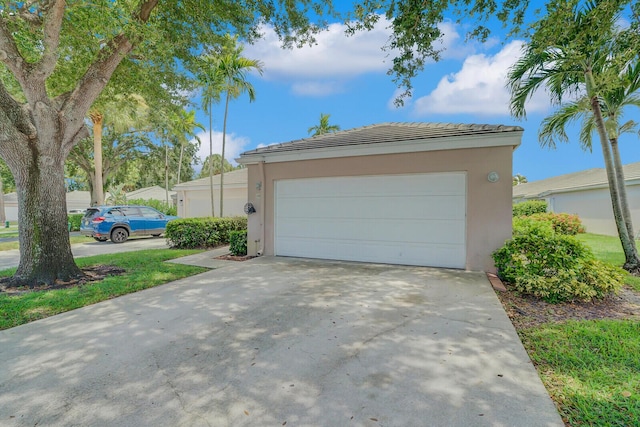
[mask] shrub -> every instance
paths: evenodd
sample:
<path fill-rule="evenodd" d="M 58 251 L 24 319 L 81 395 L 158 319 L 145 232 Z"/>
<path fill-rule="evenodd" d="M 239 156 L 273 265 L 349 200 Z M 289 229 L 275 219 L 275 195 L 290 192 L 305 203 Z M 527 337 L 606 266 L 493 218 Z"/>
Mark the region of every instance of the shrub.
<path fill-rule="evenodd" d="M 567 235 L 575 235 L 579 233 L 584 233 L 585 229 L 581 222 L 580 218 L 577 215 L 564 213 L 555 213 L 550 212 L 546 213 L 537 213 L 530 216 L 528 218 L 541 221 L 547 221 L 551 223 L 555 232 Z"/>
<path fill-rule="evenodd" d="M 190 218 L 171 220 L 167 225 L 165 235 L 170 246 L 181 249 L 214 247 L 222 245 L 229 244 L 230 236 L 230 232 L 234 231 L 245 230 L 247 227 L 247 217 L 230 217 L 220 218 L 208 217 L 206 218 Z"/>
<path fill-rule="evenodd" d="M 78 231 L 80 230 L 81 222 L 82 219 L 84 214 L 68 214 L 68 222 L 70 226 L 70 231 Z"/>
<path fill-rule="evenodd" d="M 164 201 L 159 200 L 155 199 L 131 199 L 127 200 L 126 204 L 131 205 L 137 205 L 148 206 L 153 208 L 167 215 L 177 215 L 177 207 L 173 206 L 172 204 L 168 204 Z"/>
<path fill-rule="evenodd" d="M 526 201 L 514 204 L 512 209 L 513 217 L 524 216 L 529 216 L 538 213 L 545 213 L 547 210 L 547 203 L 542 200 L 533 200 L 529 201 Z"/>
<path fill-rule="evenodd" d="M 229 234 L 229 238 L 230 250 L 231 254 L 238 256 L 242 256 L 247 255 L 247 230 L 242 230 L 238 231 L 231 231 Z"/>
<path fill-rule="evenodd" d="M 516 290 L 554 303 L 578 299 L 587 301 L 593 298 L 600 298 L 611 292 L 615 292 L 620 289 L 623 283 L 624 272 L 618 268 L 595 260 L 590 249 L 574 237 L 553 232 L 545 222 L 532 220 L 522 223 L 530 227 L 527 232 L 523 226 L 504 246 L 492 254 L 501 279 L 514 286 Z"/>

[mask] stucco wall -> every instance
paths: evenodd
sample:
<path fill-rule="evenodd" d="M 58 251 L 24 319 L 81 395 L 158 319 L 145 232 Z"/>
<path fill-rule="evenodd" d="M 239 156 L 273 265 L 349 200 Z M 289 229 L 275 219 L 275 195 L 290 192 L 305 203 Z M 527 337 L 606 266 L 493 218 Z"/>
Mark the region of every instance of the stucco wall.
<path fill-rule="evenodd" d="M 597 189 L 554 194 L 547 198 L 550 210 L 557 212 L 576 214 L 580 217 L 588 232 L 591 233 L 617 236 L 617 229 L 613 217 L 613 213 L 609 189 L 604 188 Z M 627 186 L 627 195 L 635 231 L 640 229 L 640 186 L 635 185 L 633 186 Z"/>
<path fill-rule="evenodd" d="M 210 189 L 199 189 L 195 190 L 181 190 L 177 192 L 178 216 L 185 218 L 194 217 L 207 217 L 211 216 L 211 194 Z M 246 187 L 227 188 L 225 184 L 224 199 L 224 217 L 230 216 L 245 215 L 243 210 L 244 206 L 247 201 L 247 192 Z M 220 199 L 219 189 L 214 189 L 214 203 L 215 215 L 218 216 L 220 211 L 219 203 Z"/>
<path fill-rule="evenodd" d="M 248 249 L 252 255 L 262 248 L 264 255 L 274 255 L 274 182 L 280 179 L 344 176 L 445 172 L 459 171 L 467 173 L 467 226 L 466 237 L 467 245 L 466 270 L 494 271 L 494 267 L 490 254 L 504 243 L 511 235 L 512 155 L 513 147 L 497 147 L 350 157 L 248 165 L 249 178 L 248 189 L 248 198 L 257 208 L 257 213 L 249 216 Z M 498 172 L 500 180 L 494 184 L 487 181 L 487 174 L 492 171 Z"/>

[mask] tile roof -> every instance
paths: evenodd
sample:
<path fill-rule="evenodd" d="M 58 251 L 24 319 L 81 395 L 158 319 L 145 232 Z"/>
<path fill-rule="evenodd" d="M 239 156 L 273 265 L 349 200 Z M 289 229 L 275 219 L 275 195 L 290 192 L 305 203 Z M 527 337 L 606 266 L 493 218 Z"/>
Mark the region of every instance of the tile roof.
<path fill-rule="evenodd" d="M 240 157 L 258 154 L 278 153 L 304 150 L 361 145 L 368 145 L 382 143 L 452 137 L 519 131 L 523 131 L 522 127 L 516 126 L 478 124 L 423 123 L 425 122 L 407 123 L 387 122 L 306 138 L 284 143 L 275 144 L 244 152 Z"/>
<path fill-rule="evenodd" d="M 522 184 L 513 187 L 513 198 L 533 198 L 542 197 L 546 194 L 593 188 L 608 187 L 606 172 L 604 168 L 594 168 L 586 170 Z M 624 165 L 622 166 L 627 184 L 631 181 L 640 179 L 640 162 Z"/>

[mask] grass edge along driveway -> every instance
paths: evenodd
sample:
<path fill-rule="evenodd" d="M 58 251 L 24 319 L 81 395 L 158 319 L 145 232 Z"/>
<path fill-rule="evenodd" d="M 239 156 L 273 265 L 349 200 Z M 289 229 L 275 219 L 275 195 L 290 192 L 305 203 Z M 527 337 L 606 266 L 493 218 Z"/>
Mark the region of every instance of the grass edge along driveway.
<path fill-rule="evenodd" d="M 543 382 L 565 422 L 569 426 L 640 426 L 640 322 L 636 320 L 606 320 L 584 320 L 553 323 L 517 330 L 525 348 L 534 363 Z M 620 267 L 625 260 L 618 237 L 589 234 L 582 234 L 577 237 L 592 249 L 597 259 Z M 628 275 L 624 283 L 640 293 L 640 278 Z"/>
<path fill-rule="evenodd" d="M 207 271 L 206 268 L 164 262 L 176 258 L 201 252 L 200 250 L 154 249 L 148 250 L 95 256 L 76 259 L 77 265 L 81 268 L 104 264 L 113 265 L 127 270 L 124 274 L 117 276 L 110 276 L 101 281 L 68 288 L 24 293 L 19 295 L 10 295 L 0 292 L 0 330 L 6 329 L 113 298 L 170 282 Z M 16 272 L 15 268 L 0 271 L 0 277 L 7 277 Z"/>

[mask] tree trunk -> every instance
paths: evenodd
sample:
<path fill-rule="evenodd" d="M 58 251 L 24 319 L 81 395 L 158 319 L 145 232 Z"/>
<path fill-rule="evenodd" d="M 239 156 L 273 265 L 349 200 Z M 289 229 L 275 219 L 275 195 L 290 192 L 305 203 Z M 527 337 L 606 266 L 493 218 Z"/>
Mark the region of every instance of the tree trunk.
<path fill-rule="evenodd" d="M 4 226 L 5 220 L 6 222 L 6 217 L 4 199 L 4 192 L 2 179 L 0 179 L 0 227 Z"/>
<path fill-rule="evenodd" d="M 226 97 L 224 118 L 223 125 L 223 134 L 221 156 L 220 179 L 220 217 L 223 217 L 223 208 L 224 186 L 224 168 L 225 154 L 226 134 L 226 130 L 228 110 L 230 95 L 229 91 L 227 91 Z"/>
<path fill-rule="evenodd" d="M 210 187 L 211 209 L 211 216 L 215 218 L 214 203 L 214 196 L 213 173 L 213 159 L 212 144 L 213 146 L 212 137 L 212 103 L 210 103 L 209 110 L 209 144 L 210 148 L 209 161 L 209 169 Z"/>
<path fill-rule="evenodd" d="M 179 158 L 179 162 L 177 176 L 177 184 L 180 184 L 181 180 L 181 169 L 183 158 L 184 145 L 185 144 L 181 143 L 181 146 Z"/>
<path fill-rule="evenodd" d="M 619 149 L 618 138 L 611 138 L 610 141 L 611 149 L 616 176 L 616 181 L 618 186 L 618 190 L 622 215 L 626 225 L 628 233 L 637 252 L 637 248 L 635 244 L 635 237 L 632 220 L 627 196 L 624 172 Z"/>
<path fill-rule="evenodd" d="M 23 164 L 18 169 L 13 168 L 17 186 L 20 254 L 20 261 L 16 272 L 12 279 L 11 286 L 34 286 L 42 284 L 52 284 L 57 280 L 68 280 L 84 276 L 74 262 L 69 240 L 66 195 L 64 184 L 64 160 L 67 156 L 61 154 L 56 144 L 52 144 L 54 152 L 49 153 L 41 151 L 42 146 L 34 144 L 29 149 L 39 152 L 37 163 L 33 162 L 36 156 L 14 160 Z"/>
<path fill-rule="evenodd" d="M 167 206 L 170 206 L 169 198 L 168 185 L 169 187 L 168 172 L 169 167 L 168 164 L 168 144 L 167 146 L 165 142 L 165 194 L 166 202 Z"/>
<path fill-rule="evenodd" d="M 587 84 L 587 88 L 591 102 L 591 106 L 594 116 L 595 122 L 602 148 L 606 171 L 612 203 L 614 218 L 625 257 L 624 269 L 631 272 L 636 272 L 640 270 L 640 262 L 633 237 L 629 235 L 627 227 L 625 223 L 621 207 L 615 168 L 605 127 L 599 102 L 598 97 L 593 95 L 589 89 L 593 80 L 590 73 L 585 73 Z"/>
<path fill-rule="evenodd" d="M 102 135 L 103 115 L 98 112 L 90 112 L 90 116 L 93 123 L 94 158 L 94 181 L 91 204 L 93 206 L 104 204 L 104 189 L 102 157 Z"/>

